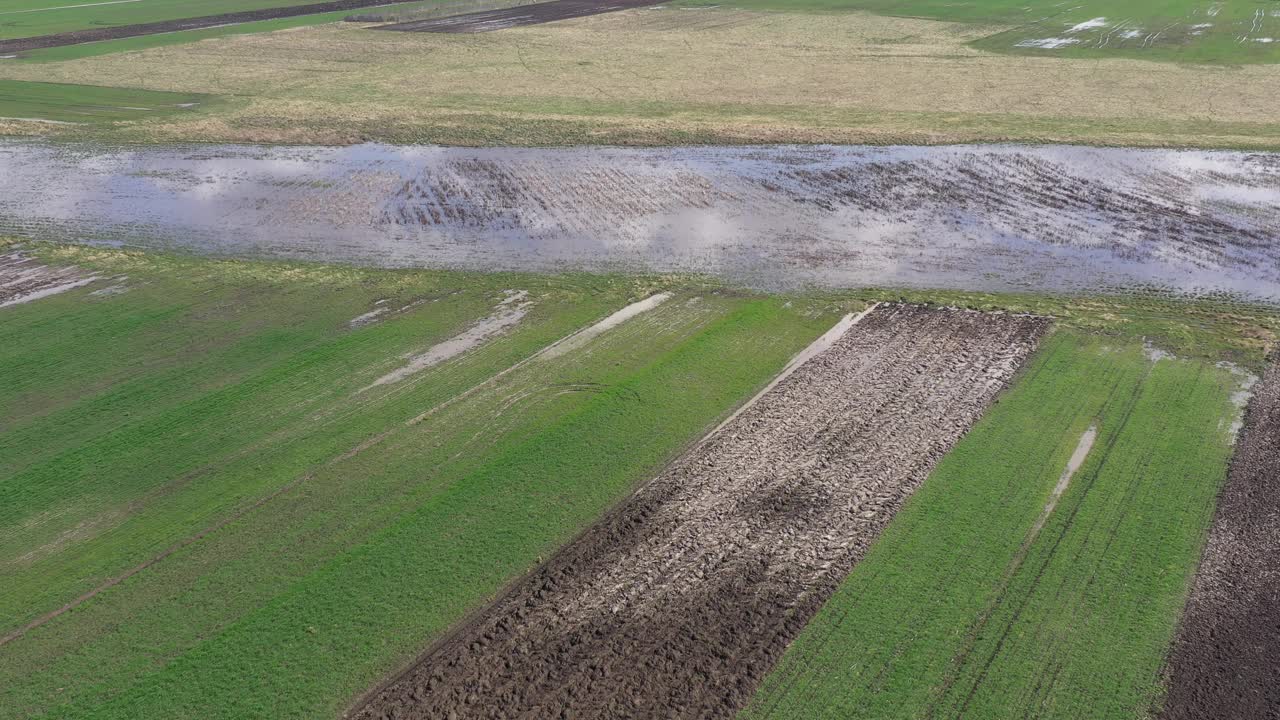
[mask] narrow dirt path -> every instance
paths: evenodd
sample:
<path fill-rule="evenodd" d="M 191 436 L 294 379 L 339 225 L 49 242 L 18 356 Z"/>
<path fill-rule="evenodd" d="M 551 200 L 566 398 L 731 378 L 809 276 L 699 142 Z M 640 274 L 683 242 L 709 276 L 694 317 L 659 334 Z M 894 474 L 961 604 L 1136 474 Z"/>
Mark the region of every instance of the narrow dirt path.
<path fill-rule="evenodd" d="M 1272 364 L 1247 408 L 1245 424 L 1218 507 L 1202 562 L 1170 654 L 1166 671 L 1168 693 L 1160 717 L 1164 720 L 1200 720 L 1206 718 L 1246 718 L 1262 720 L 1280 719 L 1280 360 Z"/>
<path fill-rule="evenodd" d="M 892 305 L 875 308 L 828 348 L 809 360 L 526 579 L 352 711 L 357 718 L 466 718 L 729 717 L 744 704 L 766 672 L 940 459 L 981 415 L 1033 349 L 1049 322 L 1041 318 Z"/>

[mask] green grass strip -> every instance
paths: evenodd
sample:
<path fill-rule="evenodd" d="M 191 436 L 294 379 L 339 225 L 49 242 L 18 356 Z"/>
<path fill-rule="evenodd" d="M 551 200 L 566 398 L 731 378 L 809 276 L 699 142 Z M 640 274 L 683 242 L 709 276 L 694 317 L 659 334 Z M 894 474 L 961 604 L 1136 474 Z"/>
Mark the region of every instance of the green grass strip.
<path fill-rule="evenodd" d="M 0 80 L 0 117 L 30 119 L 77 123 L 95 123 L 163 117 L 207 106 L 213 99 L 208 95 L 71 84 Z"/>

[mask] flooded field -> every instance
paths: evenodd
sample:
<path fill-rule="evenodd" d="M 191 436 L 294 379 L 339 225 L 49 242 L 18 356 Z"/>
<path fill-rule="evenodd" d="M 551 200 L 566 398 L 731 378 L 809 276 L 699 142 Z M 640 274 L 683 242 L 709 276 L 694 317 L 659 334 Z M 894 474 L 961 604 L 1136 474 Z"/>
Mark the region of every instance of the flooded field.
<path fill-rule="evenodd" d="M 766 289 L 816 285 L 1013 290 L 1226 293 L 1253 300 L 1280 302 L 1280 156 L 1256 153 L 1100 149 L 1054 146 L 846 147 L 487 149 L 379 146 L 319 147 L 190 146 L 138 148 L 9 141 L 0 144 L 0 234 L 101 244 L 183 249 L 208 254 L 340 261 L 391 267 L 422 266 L 487 269 L 705 272 Z"/>

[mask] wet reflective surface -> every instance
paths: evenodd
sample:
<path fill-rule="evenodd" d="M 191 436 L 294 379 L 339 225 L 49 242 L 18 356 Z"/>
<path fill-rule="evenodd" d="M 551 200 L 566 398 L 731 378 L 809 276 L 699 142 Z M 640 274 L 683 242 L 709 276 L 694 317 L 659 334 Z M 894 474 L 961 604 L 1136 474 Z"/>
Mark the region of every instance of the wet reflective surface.
<path fill-rule="evenodd" d="M 476 269 L 710 272 L 748 285 L 773 289 L 804 285 L 933 287 L 983 290 L 1124 291 L 1143 289 L 1192 294 L 1221 293 L 1270 302 L 1280 301 L 1280 154 L 1110 149 L 1053 146 L 837 147 L 478 149 L 365 145 L 339 148 L 206 146 L 128 148 L 5 140 L 0 145 L 0 234 L 102 244 L 184 249 L 207 254 Z"/>

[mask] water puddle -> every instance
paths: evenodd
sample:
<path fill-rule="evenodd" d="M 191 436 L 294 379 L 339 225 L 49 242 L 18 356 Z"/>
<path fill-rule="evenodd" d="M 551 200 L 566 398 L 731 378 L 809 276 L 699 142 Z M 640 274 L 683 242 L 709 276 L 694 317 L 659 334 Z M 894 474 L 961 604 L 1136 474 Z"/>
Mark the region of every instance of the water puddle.
<path fill-rule="evenodd" d="M 32 302 L 90 284 L 98 279 L 97 275 L 86 274 L 75 267 L 49 267 L 19 252 L 11 252 L 0 256 L 0 308 Z"/>
<path fill-rule="evenodd" d="M 1072 478 L 1083 464 L 1096 440 L 1097 434 L 1097 426 L 1090 426 L 1082 435 L 1065 468 L 1054 488 L 1044 509 L 1029 533 L 1029 541 L 1024 545 L 1024 549 L 1029 547 L 1045 524 L 1068 487 Z"/>
<path fill-rule="evenodd" d="M 1062 146 L 574 148 L 560 149 L 406 147 L 374 145 L 342 147 L 166 146 L 138 148 L 11 140 L 0 142 L 0 235 L 200 252 L 210 255 L 347 262 L 388 267 L 424 266 L 479 270 L 697 272 L 764 289 L 874 286 L 1002 291 L 1145 292 L 1224 296 L 1273 303 L 1280 299 L 1280 154 L 1110 149 Z"/>
<path fill-rule="evenodd" d="M 671 297 L 671 293 L 663 292 L 633 303 L 613 313 L 600 321 L 554 343 L 538 353 L 538 358 L 543 360 L 555 358 L 582 347 L 598 336 L 630 319 L 656 308 Z"/>
<path fill-rule="evenodd" d="M 408 356 L 406 365 L 385 374 L 358 392 L 362 393 L 378 386 L 396 383 L 440 363 L 472 350 L 504 333 L 519 323 L 534 304 L 526 299 L 529 293 L 522 290 L 509 292 L 489 316 L 475 323 L 457 335 L 435 345 L 421 353 Z"/>

